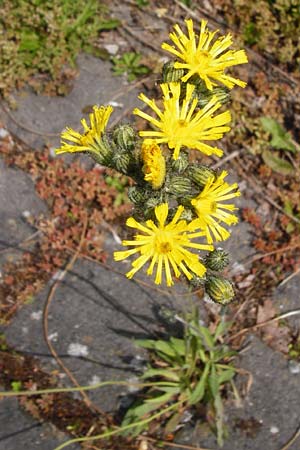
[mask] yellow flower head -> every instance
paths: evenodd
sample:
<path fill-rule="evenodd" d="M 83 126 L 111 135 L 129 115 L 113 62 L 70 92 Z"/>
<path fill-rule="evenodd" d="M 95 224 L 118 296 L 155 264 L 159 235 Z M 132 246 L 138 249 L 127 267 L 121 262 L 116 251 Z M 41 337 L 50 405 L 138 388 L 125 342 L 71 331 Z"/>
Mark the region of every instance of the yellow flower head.
<path fill-rule="evenodd" d="M 181 68 L 187 70 L 187 74 L 181 79 L 184 83 L 196 74 L 205 82 L 207 89 L 211 90 L 220 82 L 230 89 L 235 85 L 245 87 L 246 83 L 240 80 L 225 74 L 225 70 L 229 67 L 236 65 L 243 64 L 248 62 L 247 56 L 244 50 L 226 50 L 232 45 L 232 36 L 229 34 L 220 37 L 212 43 L 214 37 L 218 30 L 214 32 L 207 31 L 207 21 L 202 20 L 198 42 L 193 28 L 193 21 L 189 19 L 185 21 L 187 26 L 188 36 L 185 35 L 177 23 L 174 27 L 175 31 L 169 35 L 171 39 L 177 48 L 166 43 L 162 43 L 162 48 L 176 56 L 181 62 L 175 62 L 174 67 L 178 69 Z"/>
<path fill-rule="evenodd" d="M 207 182 L 202 192 L 195 198 L 191 202 L 195 209 L 199 219 L 199 227 L 205 231 L 208 243 L 212 243 L 213 241 L 212 234 L 216 241 L 226 240 L 230 235 L 229 231 L 220 225 L 220 222 L 230 225 L 236 224 L 239 220 L 235 215 L 227 212 L 237 210 L 237 208 L 232 204 L 221 203 L 221 202 L 241 195 L 237 189 L 238 187 L 237 183 L 230 185 L 223 180 L 227 175 L 227 171 L 223 171 L 217 178 L 211 177 Z"/>
<path fill-rule="evenodd" d="M 133 113 L 147 120 L 156 127 L 159 131 L 141 131 L 140 136 L 153 138 L 157 144 L 163 143 L 167 143 L 170 149 L 174 149 L 173 158 L 177 159 L 182 146 L 194 148 L 208 155 L 214 154 L 222 157 L 223 151 L 218 148 L 205 144 L 201 141 L 214 140 L 222 138 L 224 133 L 230 130 L 230 127 L 225 126 L 231 119 L 230 111 L 226 111 L 213 117 L 214 112 L 222 106 L 214 96 L 202 109 L 195 112 L 197 105 L 197 99 L 193 97 L 195 86 L 190 84 L 186 85 L 186 95 L 184 101 L 180 102 L 181 87 L 180 83 L 163 83 L 161 87 L 163 95 L 164 112 L 157 107 L 155 100 L 151 100 L 143 94 L 138 97 L 149 106 L 156 114 L 159 117 L 156 119 L 140 110 L 135 108 Z"/>
<path fill-rule="evenodd" d="M 143 167 L 143 171 L 145 175 L 144 179 L 151 184 L 153 189 L 159 189 L 162 185 L 164 181 L 166 172 L 166 164 L 165 159 L 159 146 L 153 140 L 149 139 L 145 139 L 142 145 L 141 154 L 142 159 L 144 163 Z"/>
<path fill-rule="evenodd" d="M 101 137 L 107 125 L 107 123 L 113 110 L 112 106 L 93 106 L 93 113 L 89 114 L 90 122 L 90 126 L 88 126 L 86 120 L 82 118 L 81 123 L 84 129 L 83 135 L 71 128 L 67 127 L 65 131 L 61 133 L 61 142 L 62 146 L 58 149 L 56 149 L 56 153 L 59 154 L 68 152 L 70 153 L 88 151 L 98 153 L 101 142 Z M 72 142 L 70 143 L 64 141 L 64 140 Z"/>
<path fill-rule="evenodd" d="M 166 224 L 168 213 L 168 203 L 163 203 L 155 208 L 156 224 L 151 220 L 148 220 L 145 225 L 141 224 L 131 217 L 126 222 L 127 226 L 137 229 L 143 233 L 135 235 L 134 240 L 127 241 L 123 241 L 122 245 L 134 247 L 132 249 L 124 251 L 119 251 L 114 253 L 114 259 L 118 261 L 125 259 L 134 254 L 139 254 L 138 258 L 132 263 L 133 269 L 126 274 L 128 278 L 133 278 L 131 277 L 149 261 L 151 262 L 146 273 L 151 276 L 156 265 L 156 271 L 155 284 L 162 284 L 162 275 L 164 271 L 167 284 L 169 286 L 173 285 L 172 270 L 176 278 L 180 276 L 182 271 L 188 279 L 192 278 L 192 272 L 201 277 L 202 277 L 206 270 L 205 266 L 199 261 L 198 255 L 190 252 L 189 248 L 208 250 L 213 250 L 213 246 L 206 244 L 192 243 L 191 239 L 206 235 L 204 231 L 195 232 L 197 225 L 197 219 L 187 224 L 186 220 L 179 220 L 184 208 L 183 206 L 179 206 L 172 220 Z"/>

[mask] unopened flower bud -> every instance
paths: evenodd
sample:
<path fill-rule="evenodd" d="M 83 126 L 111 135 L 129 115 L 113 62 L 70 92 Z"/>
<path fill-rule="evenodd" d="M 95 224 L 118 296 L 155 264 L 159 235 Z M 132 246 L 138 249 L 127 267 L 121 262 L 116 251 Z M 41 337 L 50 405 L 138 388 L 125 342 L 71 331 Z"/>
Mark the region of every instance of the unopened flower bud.
<path fill-rule="evenodd" d="M 174 67 L 174 63 L 170 61 L 170 62 L 165 63 L 162 70 L 162 77 L 163 83 L 167 83 L 179 81 L 185 74 L 184 69 L 175 69 Z"/>
<path fill-rule="evenodd" d="M 166 185 L 166 191 L 167 191 L 175 195 L 183 195 L 191 191 L 191 182 L 189 178 L 182 177 L 178 176 L 173 176 Z"/>
<path fill-rule="evenodd" d="M 128 153 L 124 152 L 115 152 L 113 155 L 112 162 L 112 166 L 117 169 L 117 170 L 123 174 L 127 175 L 128 174 L 128 170 L 131 160 L 130 156 Z"/>
<path fill-rule="evenodd" d="M 188 173 L 190 177 L 194 182 L 200 186 L 205 186 L 207 182 L 212 176 L 215 177 L 215 171 L 211 169 L 206 166 L 202 165 L 191 165 L 188 169 Z"/>
<path fill-rule="evenodd" d="M 135 204 L 140 204 L 144 202 L 146 197 L 146 196 L 143 190 L 137 186 L 130 186 L 128 189 L 128 197 L 131 202 Z"/>
<path fill-rule="evenodd" d="M 207 104 L 212 98 L 212 97 L 216 97 L 218 101 L 222 104 L 223 104 L 227 103 L 230 99 L 230 90 L 226 88 L 218 87 L 215 88 L 211 91 L 207 90 L 206 87 L 200 87 L 197 89 L 198 105 L 201 108 L 205 107 Z"/>
<path fill-rule="evenodd" d="M 205 263 L 208 268 L 214 271 L 220 271 L 224 269 L 228 264 L 229 262 L 229 258 L 228 253 L 221 249 L 216 249 L 208 254 L 205 259 Z"/>
<path fill-rule="evenodd" d="M 205 288 L 207 293 L 213 301 L 222 305 L 226 305 L 230 303 L 233 299 L 235 294 L 234 291 L 233 286 L 231 282 L 225 278 L 217 276 L 209 276 L 205 284 Z"/>
<path fill-rule="evenodd" d="M 127 124 L 123 124 L 114 129 L 113 133 L 113 137 L 114 141 L 121 149 L 126 150 L 131 150 L 134 148 L 136 140 L 136 134 L 134 130 L 131 126 Z"/>
<path fill-rule="evenodd" d="M 150 199 L 149 197 L 145 203 L 145 207 L 148 209 L 152 209 L 154 208 L 161 203 L 161 199 L 159 198 L 154 197 L 150 197 Z"/>
<path fill-rule="evenodd" d="M 194 288 L 204 288 L 205 283 L 206 281 L 206 277 L 200 277 L 196 275 L 195 275 L 191 278 L 190 283 L 190 285 Z"/>
<path fill-rule="evenodd" d="M 87 151 L 87 152 L 94 160 L 97 164 L 103 165 L 109 167 L 111 167 L 112 158 L 113 154 L 110 143 L 109 142 L 106 136 L 107 135 L 103 135 L 101 139 L 97 143 L 97 147 L 95 147 L 95 151 Z"/>
<path fill-rule="evenodd" d="M 178 172 L 181 173 L 183 173 L 189 164 L 188 155 L 182 151 L 181 151 L 177 159 L 176 160 L 172 160 L 172 168 Z"/>

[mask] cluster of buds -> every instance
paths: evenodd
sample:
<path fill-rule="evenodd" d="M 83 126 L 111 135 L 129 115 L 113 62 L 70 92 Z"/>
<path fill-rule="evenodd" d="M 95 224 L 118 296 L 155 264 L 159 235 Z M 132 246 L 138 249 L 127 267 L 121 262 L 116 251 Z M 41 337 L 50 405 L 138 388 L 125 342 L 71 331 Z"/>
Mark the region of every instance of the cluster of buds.
<path fill-rule="evenodd" d="M 62 144 L 56 153 L 73 152 L 87 152 L 98 163 L 131 177 L 135 184 L 129 188 L 128 196 L 133 205 L 133 214 L 126 222 L 128 226 L 139 231 L 132 240 L 122 242 L 128 249 L 114 253 L 115 260 L 120 260 L 136 255 L 132 268 L 126 275 L 129 279 L 148 262 L 147 274 L 151 276 L 155 270 L 155 284 L 161 284 L 164 280 L 169 287 L 173 284 L 173 279 L 183 274 L 194 288 L 201 286 L 214 301 L 223 305 L 227 304 L 235 297 L 231 282 L 220 275 L 229 261 L 228 254 L 214 245 L 230 237 L 228 226 L 236 224 L 238 220 L 234 212 L 237 208 L 227 201 L 240 195 L 237 184 L 229 184 L 225 179 L 228 172 L 214 170 L 202 162 L 190 159 L 190 150 L 197 150 L 201 155 L 222 157 L 223 152 L 220 148 L 211 146 L 207 142 L 218 140 L 230 129 L 231 114 L 225 107 L 230 100 L 230 90 L 236 85 L 243 87 L 247 84 L 227 74 L 227 67 L 248 62 L 244 51 L 227 50 L 233 44 L 230 34 L 214 40 L 215 33 L 208 31 L 206 21 L 201 20 L 199 36 L 195 34 L 192 20 L 186 20 L 187 36 L 176 24 L 170 38 L 174 45 L 163 43 L 162 47 L 176 58 L 165 64 L 162 70 L 160 87 L 162 92 L 161 102 L 163 109 L 142 93 L 139 97 L 154 113 L 155 117 L 137 108 L 132 112 L 151 124 L 151 129 L 136 132 L 130 124 L 119 125 L 109 132 L 106 128 L 112 110 L 111 106 L 95 106 L 90 118 L 90 127 L 83 118 L 83 135 L 69 128 L 62 134 Z M 201 256 L 199 250 L 205 250 L 207 255 Z"/>

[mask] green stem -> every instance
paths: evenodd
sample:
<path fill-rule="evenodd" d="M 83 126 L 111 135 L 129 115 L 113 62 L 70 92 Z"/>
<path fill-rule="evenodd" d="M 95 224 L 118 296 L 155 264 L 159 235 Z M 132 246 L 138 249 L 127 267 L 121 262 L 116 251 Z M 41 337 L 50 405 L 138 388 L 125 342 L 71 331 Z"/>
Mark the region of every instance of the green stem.
<path fill-rule="evenodd" d="M 82 442 L 86 442 L 91 440 L 95 440 L 104 439 L 111 436 L 122 432 L 135 427 L 144 425 L 148 423 L 167 412 L 178 407 L 183 401 L 179 401 L 162 410 L 146 419 L 141 420 L 112 431 L 107 431 L 99 435 L 85 437 L 77 438 L 68 441 L 55 448 L 54 450 L 61 450 L 66 447 L 74 443 Z"/>
<path fill-rule="evenodd" d="M 156 386 L 172 386 L 175 384 L 171 382 L 158 382 L 138 383 L 123 381 L 105 381 L 107 382 L 102 382 L 89 386 L 84 386 L 69 388 L 52 388 L 32 391 L 28 390 L 13 392 L 14 391 L 2 392 L 0 390 L 0 397 L 30 396 L 36 395 L 57 393 L 66 392 L 75 392 L 82 391 L 91 390 L 110 385 L 120 385 L 141 387 Z"/>

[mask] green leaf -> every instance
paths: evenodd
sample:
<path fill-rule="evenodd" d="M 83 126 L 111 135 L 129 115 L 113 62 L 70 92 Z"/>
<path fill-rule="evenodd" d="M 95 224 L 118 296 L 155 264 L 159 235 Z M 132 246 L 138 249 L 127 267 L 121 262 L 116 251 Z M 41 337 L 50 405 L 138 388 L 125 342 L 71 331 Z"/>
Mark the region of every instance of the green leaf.
<path fill-rule="evenodd" d="M 157 350 L 169 356 L 176 356 L 176 353 L 171 343 L 165 341 L 159 340 L 155 342 L 155 350 Z"/>
<path fill-rule="evenodd" d="M 164 369 L 157 369 L 151 368 L 147 370 L 146 370 L 142 376 L 141 378 L 145 379 L 159 376 L 162 377 L 175 381 L 178 381 L 179 379 L 178 375 L 170 370 Z"/>
<path fill-rule="evenodd" d="M 158 410 L 160 406 L 161 406 L 166 402 L 162 402 L 150 403 L 140 403 L 129 408 L 125 415 L 121 425 L 122 427 L 138 421 L 142 419 L 147 417 L 147 415 L 153 411 Z M 148 427 L 148 424 L 142 425 L 132 428 L 129 430 L 122 433 L 124 435 L 130 434 L 132 436 L 136 436 Z"/>
<path fill-rule="evenodd" d="M 214 364 L 213 364 L 211 368 L 211 371 L 208 379 L 208 383 L 210 388 L 211 393 L 214 399 L 216 397 L 219 391 L 219 380 L 216 372 L 216 368 Z"/>
<path fill-rule="evenodd" d="M 203 349 L 199 348 L 198 350 L 198 354 L 202 362 L 206 363 L 208 359 L 208 357 Z"/>
<path fill-rule="evenodd" d="M 272 138 L 270 144 L 275 148 L 283 150 L 287 150 L 295 153 L 297 150 L 295 146 L 291 140 L 289 133 L 274 119 L 269 117 L 260 118 L 263 129 L 267 132 L 271 134 Z"/>
<path fill-rule="evenodd" d="M 274 171 L 283 175 L 289 175 L 294 173 L 294 169 L 292 165 L 287 161 L 274 155 L 273 153 L 267 150 L 263 150 L 262 157 L 266 165 L 267 165 Z"/>
<path fill-rule="evenodd" d="M 179 389 L 177 388 L 176 390 L 169 392 L 166 393 L 160 396 L 154 398 L 150 398 L 145 400 L 145 403 L 150 404 L 157 404 L 161 405 L 166 403 L 167 402 L 176 394 L 177 394 Z"/>
<path fill-rule="evenodd" d="M 119 20 L 115 19 L 110 19 L 112 20 L 105 21 L 101 23 L 97 26 L 97 29 L 98 31 L 109 30 L 117 28 L 121 23 Z"/>
<path fill-rule="evenodd" d="M 274 136 L 270 142 L 271 146 L 277 149 L 286 150 L 290 151 L 293 153 L 295 153 L 297 151 L 295 145 L 290 141 L 290 137 L 287 133 L 286 135 L 282 137 L 280 136 Z"/>
<path fill-rule="evenodd" d="M 175 412 L 177 413 L 173 414 L 166 424 L 164 428 L 164 434 L 167 435 L 171 432 L 172 434 L 179 424 L 183 414 L 182 412 Z"/>
<path fill-rule="evenodd" d="M 185 343 L 183 339 L 180 339 L 172 337 L 171 336 L 170 341 L 174 349 L 180 356 L 184 356 L 186 352 L 186 348 Z"/>
<path fill-rule="evenodd" d="M 155 340 L 145 339 L 138 339 L 133 342 L 138 346 L 147 349 L 154 349 L 156 341 Z"/>
<path fill-rule="evenodd" d="M 214 341 L 213 337 L 207 327 L 201 326 L 199 326 L 199 330 L 203 337 L 206 344 L 210 351 L 211 350 L 214 348 Z"/>
<path fill-rule="evenodd" d="M 229 381 L 234 377 L 235 373 L 235 372 L 234 368 L 230 367 L 229 368 L 221 371 L 218 376 L 218 381 L 220 385 L 225 383 L 225 382 Z"/>
<path fill-rule="evenodd" d="M 39 48 L 40 48 L 41 44 L 40 38 L 38 34 L 37 35 L 34 31 L 28 30 L 23 30 L 21 35 L 21 39 L 18 50 L 20 52 L 29 52 L 36 53 Z"/>
<path fill-rule="evenodd" d="M 216 343 L 218 338 L 222 336 L 228 331 L 232 324 L 232 322 L 231 321 L 227 322 L 220 321 L 215 330 L 213 338 L 214 338 L 214 342 Z"/>
<path fill-rule="evenodd" d="M 22 386 L 22 382 L 20 381 L 12 381 L 11 383 L 11 387 L 14 392 L 19 392 L 21 390 Z"/>
<path fill-rule="evenodd" d="M 211 367 L 209 363 L 205 365 L 205 367 L 201 376 L 200 380 L 196 386 L 189 399 L 189 404 L 192 405 L 199 402 L 203 397 L 205 393 L 205 391 L 206 383 L 210 368 Z"/>

